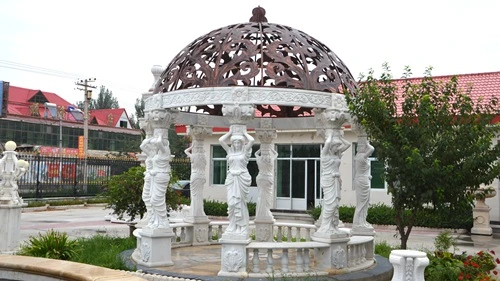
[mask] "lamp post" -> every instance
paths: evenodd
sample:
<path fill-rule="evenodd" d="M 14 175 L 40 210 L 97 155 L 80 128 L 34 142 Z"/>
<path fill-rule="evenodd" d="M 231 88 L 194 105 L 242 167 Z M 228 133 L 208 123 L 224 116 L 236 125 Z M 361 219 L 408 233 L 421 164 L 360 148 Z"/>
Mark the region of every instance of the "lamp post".
<path fill-rule="evenodd" d="M 88 110 L 89 102 L 92 98 L 92 89 L 96 88 L 96 86 L 93 86 L 88 83 L 95 82 L 97 78 L 85 78 L 87 79 L 82 79 L 77 82 L 76 85 L 84 87 L 78 89 L 84 91 L 84 118 L 83 116 L 84 122 L 84 156 L 85 160 L 87 158 L 88 148 Z"/>

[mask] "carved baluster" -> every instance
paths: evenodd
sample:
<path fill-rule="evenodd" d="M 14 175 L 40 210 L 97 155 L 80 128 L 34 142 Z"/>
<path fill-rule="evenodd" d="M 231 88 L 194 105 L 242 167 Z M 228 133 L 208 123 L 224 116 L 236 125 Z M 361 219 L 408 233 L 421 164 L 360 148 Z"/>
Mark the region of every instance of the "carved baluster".
<path fill-rule="evenodd" d="M 185 242 L 186 233 L 184 232 L 186 232 L 186 228 L 185 227 L 181 227 L 180 242 Z"/>
<path fill-rule="evenodd" d="M 208 238 L 207 236 L 208 240 L 208 241 L 213 242 L 213 238 L 212 240 L 213 234 L 213 226 L 211 225 L 208 226 L 208 233 L 207 231 Z"/>
<path fill-rule="evenodd" d="M 267 254 L 267 265 L 266 272 L 268 273 L 272 273 L 273 271 L 273 251 L 272 249 L 268 249 Z"/>
<path fill-rule="evenodd" d="M 282 230 L 282 226 L 278 226 L 277 241 L 278 242 L 282 242 L 282 236 L 283 238 Z"/>
<path fill-rule="evenodd" d="M 172 243 L 176 243 L 177 241 L 177 236 L 178 238 L 177 231 L 177 227 L 174 226 L 173 229 L 174 236 L 172 238 Z"/>
<path fill-rule="evenodd" d="M 282 264 L 282 272 L 284 273 L 288 273 L 289 271 L 288 267 L 289 263 L 288 253 L 288 249 L 285 248 L 284 250 L 283 248 L 281 260 Z"/>
<path fill-rule="evenodd" d="M 305 271 L 309 271 L 310 269 L 310 263 L 309 250 L 310 249 L 306 248 L 304 250 L 304 257 L 303 255 L 304 263 L 304 269 Z"/>
<path fill-rule="evenodd" d="M 307 228 L 306 231 L 306 238 L 305 236 L 306 241 L 311 241 L 311 233 L 312 229 L 311 228 Z"/>
<path fill-rule="evenodd" d="M 303 272 L 303 261 L 304 263 L 302 249 L 300 248 L 297 249 L 296 258 L 296 271 L 300 273 Z"/>
<path fill-rule="evenodd" d="M 302 229 L 301 227 L 297 227 L 296 230 L 296 236 L 297 242 L 301 242 L 302 237 L 301 234 Z"/>
<path fill-rule="evenodd" d="M 223 231 L 223 227 L 224 226 L 220 225 L 218 227 L 217 236 L 219 240 L 222 236 Z"/>
<path fill-rule="evenodd" d="M 347 261 L 348 267 L 352 267 L 354 264 L 354 258 L 353 247 L 352 245 L 348 245 L 347 247 L 347 251 L 348 263 Z"/>
<path fill-rule="evenodd" d="M 287 240 L 288 242 L 292 242 L 292 228 L 293 227 L 289 226 L 287 228 Z"/>
<path fill-rule="evenodd" d="M 259 268 L 259 256 L 258 258 L 259 253 L 259 249 L 255 248 L 257 249 L 253 249 L 253 260 L 252 258 L 253 266 L 253 271 L 254 273 L 258 273 L 260 271 Z"/>

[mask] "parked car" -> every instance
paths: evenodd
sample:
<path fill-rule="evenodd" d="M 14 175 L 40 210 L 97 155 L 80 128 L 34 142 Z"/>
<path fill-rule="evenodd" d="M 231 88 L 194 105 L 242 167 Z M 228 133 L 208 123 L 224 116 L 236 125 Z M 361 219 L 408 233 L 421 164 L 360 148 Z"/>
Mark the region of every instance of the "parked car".
<path fill-rule="evenodd" d="M 190 181 L 188 180 L 180 180 L 173 184 L 172 188 L 179 194 L 187 198 L 190 198 Z"/>

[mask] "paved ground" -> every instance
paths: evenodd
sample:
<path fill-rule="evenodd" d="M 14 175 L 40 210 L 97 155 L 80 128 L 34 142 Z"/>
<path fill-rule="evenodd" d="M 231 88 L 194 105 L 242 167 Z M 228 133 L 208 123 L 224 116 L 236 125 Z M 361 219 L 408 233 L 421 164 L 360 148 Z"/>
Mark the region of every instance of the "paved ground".
<path fill-rule="evenodd" d="M 98 233 L 116 236 L 125 237 L 129 235 L 129 227 L 122 223 L 114 223 L 104 219 L 110 215 L 110 210 L 106 210 L 103 206 L 96 206 L 84 207 L 80 206 L 61 210 L 39 211 L 26 210 L 21 217 L 21 241 L 26 241 L 31 236 L 52 229 L 66 232 L 71 237 L 88 237 Z M 166 268 L 159 268 L 159 273 L 164 271 L 198 275 L 215 276 L 220 267 L 220 246 L 207 246 L 205 247 L 193 247 L 172 249 L 172 258 L 176 265 Z M 458 239 L 458 251 L 472 253 L 481 250 L 494 250 L 500 254 L 500 238 L 495 237 L 471 236 L 467 234 L 454 233 Z M 433 249 L 434 238 L 438 235 L 440 231 L 416 228 L 412 231 L 407 248 L 418 250 Z M 399 238 L 395 237 L 396 232 L 394 227 L 376 227 L 375 243 L 384 241 L 392 245 L 399 245 Z"/>

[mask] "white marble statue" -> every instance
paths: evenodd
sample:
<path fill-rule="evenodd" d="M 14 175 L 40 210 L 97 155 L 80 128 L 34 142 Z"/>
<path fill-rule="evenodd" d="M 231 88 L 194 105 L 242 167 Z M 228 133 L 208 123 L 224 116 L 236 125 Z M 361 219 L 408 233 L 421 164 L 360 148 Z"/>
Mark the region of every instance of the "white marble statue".
<path fill-rule="evenodd" d="M 151 144 L 152 136 L 147 136 L 143 141 L 140 146 L 142 152 L 146 155 L 145 164 L 146 169 L 144 173 L 144 184 L 142 192 L 142 199 L 145 203 L 146 209 L 145 221 L 148 222 L 152 215 L 151 200 L 151 186 L 152 178 L 151 174 L 153 167 L 153 157 L 158 151 L 155 146 L 156 145 Z"/>
<path fill-rule="evenodd" d="M 205 156 L 203 151 L 198 151 L 201 149 L 195 145 L 196 139 L 189 148 L 183 151 L 189 158 L 191 162 L 190 189 L 190 196 L 191 202 L 190 209 L 192 215 L 196 217 L 203 216 L 207 216 L 204 212 L 203 205 L 203 190 L 206 180 L 205 172 L 206 162 Z"/>
<path fill-rule="evenodd" d="M 371 178 L 371 168 L 369 156 L 373 153 L 374 147 L 370 145 L 366 138 L 360 137 L 358 143 L 357 152 L 354 160 L 355 164 L 354 177 L 354 183 L 353 188 L 356 192 L 356 207 L 353 222 L 353 228 L 365 228 L 370 229 L 373 227 L 366 221 L 370 198 Z"/>
<path fill-rule="evenodd" d="M 1 177 L 0 188 L 0 200 L 4 203 L 15 205 L 22 205 L 24 200 L 19 196 L 18 189 L 17 180 L 21 178 L 29 169 L 29 163 L 23 160 L 18 160 L 17 156 L 17 152 L 15 152 L 16 146 L 15 142 L 11 141 L 8 141 L 5 146 L 6 150 L 3 152 L 3 156 L 0 160 L 0 173 Z"/>
<path fill-rule="evenodd" d="M 259 189 L 259 194 L 256 206 L 256 217 L 262 218 L 265 217 L 272 217 L 271 207 L 273 203 L 274 171 L 274 162 L 277 156 L 277 152 L 273 149 L 271 145 L 262 154 L 262 148 L 263 144 L 261 144 L 261 149 L 255 152 L 255 155 L 259 171 L 259 172 L 256 178 L 256 182 Z"/>
<path fill-rule="evenodd" d="M 227 153 L 226 159 L 229 167 L 225 183 L 227 190 L 227 199 L 228 207 L 229 225 L 225 233 L 230 234 L 236 234 L 248 237 L 249 217 L 247 204 L 249 189 L 251 182 L 251 177 L 247 167 L 251 154 L 254 138 L 247 133 L 245 129 L 233 124 L 228 133 L 225 134 L 218 140 Z M 231 147 L 225 142 L 230 136 Z"/>
<path fill-rule="evenodd" d="M 321 225 L 318 231 L 319 233 L 334 234 L 340 233 L 338 228 L 339 222 L 339 209 L 341 194 L 341 187 L 340 168 L 342 153 L 349 148 L 350 144 L 343 139 L 339 132 L 334 133 L 333 129 L 327 129 L 325 133 L 326 140 L 321 153 L 321 170 L 320 185 L 323 192 L 323 201 L 321 217 Z"/>
<path fill-rule="evenodd" d="M 165 201 L 166 192 L 170 179 L 170 174 L 171 170 L 169 161 L 170 159 L 170 155 L 169 142 L 167 138 L 167 129 L 155 129 L 153 137 L 148 142 L 152 145 L 151 152 L 153 155 L 151 161 L 152 168 L 150 173 L 151 179 L 150 191 L 151 195 L 150 199 L 151 205 L 151 217 L 147 226 L 154 229 L 157 228 L 167 228 L 169 227 L 167 215 L 167 209 Z"/>

